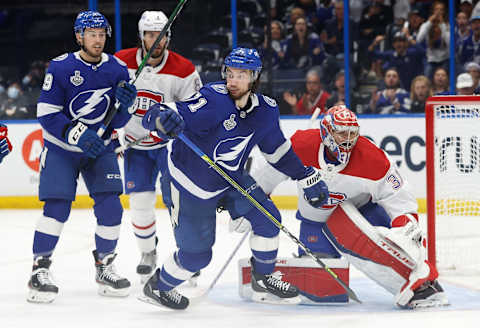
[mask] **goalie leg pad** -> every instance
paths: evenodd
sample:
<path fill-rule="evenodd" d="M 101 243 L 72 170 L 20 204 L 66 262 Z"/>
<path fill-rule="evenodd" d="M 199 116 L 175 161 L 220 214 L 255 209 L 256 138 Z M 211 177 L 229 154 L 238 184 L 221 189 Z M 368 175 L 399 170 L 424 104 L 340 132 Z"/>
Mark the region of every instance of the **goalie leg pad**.
<path fill-rule="evenodd" d="M 155 249 L 156 223 L 154 211 L 156 199 L 155 191 L 147 191 L 145 192 L 134 192 L 130 193 L 131 220 L 134 234 L 136 238 L 138 246 L 142 253 L 149 253 Z"/>
<path fill-rule="evenodd" d="M 340 252 L 347 257 L 352 264 L 390 292 L 396 294 L 409 280 L 410 275 L 418 264 L 403 250 L 397 247 L 390 242 L 379 233 L 377 228 L 372 226 L 350 202 L 346 202 L 336 208 L 327 221 L 324 231 L 329 239 L 332 241 Z"/>

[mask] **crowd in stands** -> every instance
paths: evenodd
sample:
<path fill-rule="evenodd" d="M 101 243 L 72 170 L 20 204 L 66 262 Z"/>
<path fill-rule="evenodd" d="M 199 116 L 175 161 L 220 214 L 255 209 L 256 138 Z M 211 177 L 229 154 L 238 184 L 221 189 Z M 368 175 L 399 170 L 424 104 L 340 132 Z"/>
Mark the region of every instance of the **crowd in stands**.
<path fill-rule="evenodd" d="M 455 53 L 450 55 L 450 30 L 447 1 L 434 0 L 350 0 L 350 68 L 350 108 L 360 114 L 386 114 L 423 112 L 426 99 L 432 95 L 447 95 L 453 93 L 449 89 L 449 61 L 451 55 L 455 56 L 456 94 L 475 94 L 480 91 L 480 0 L 456 0 Z M 262 75 L 262 82 L 273 78 L 273 89 L 269 90 L 262 84 L 260 91 L 275 97 L 280 106 L 281 114 L 310 115 L 317 106 L 324 110 L 330 106 L 345 102 L 344 41 L 344 0 L 238 0 L 238 45 L 259 48 L 266 66 L 273 68 L 273 76 Z M 46 62 L 37 61 L 32 64 L 29 72 L 20 80 L 8 80 L 0 75 L 0 119 L 35 118 L 35 103 L 39 93 L 46 67 Z M 219 79 L 219 72 L 226 49 L 230 50 L 232 37 L 229 27 L 229 9 L 225 8 L 223 19 L 212 19 L 212 28 L 204 35 L 199 37 L 189 53 L 181 53 L 193 62 L 201 74 L 204 83 Z M 272 21 L 268 30 L 266 24 L 267 1 Z M 182 36 L 174 35 L 174 40 Z"/>

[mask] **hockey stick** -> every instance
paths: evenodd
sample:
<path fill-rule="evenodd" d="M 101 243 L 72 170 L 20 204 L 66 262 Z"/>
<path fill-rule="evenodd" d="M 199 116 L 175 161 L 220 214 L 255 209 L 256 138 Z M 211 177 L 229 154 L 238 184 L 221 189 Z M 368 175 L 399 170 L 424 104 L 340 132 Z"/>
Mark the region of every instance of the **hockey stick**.
<path fill-rule="evenodd" d="M 358 298 L 352 289 L 349 288 L 338 276 L 338 275 L 334 272 L 319 258 L 297 238 L 283 225 L 256 200 L 243 188 L 213 161 L 203 152 L 187 137 L 181 132 L 177 137 L 181 140 L 203 160 L 208 164 L 232 186 L 245 197 L 274 224 L 281 230 L 294 242 L 304 250 L 306 254 L 315 260 L 337 283 L 341 285 L 348 294 L 350 298 L 359 303 L 363 303 Z M 157 128 L 161 130 L 163 129 L 157 118 Z"/>
<path fill-rule="evenodd" d="M 321 109 L 318 107 L 317 106 L 312 114 L 311 118 L 310 118 L 308 127 L 309 129 L 313 128 L 313 126 L 316 120 L 320 113 Z"/>
<path fill-rule="evenodd" d="M 230 263 L 249 234 L 251 230 L 249 228 L 249 230 L 245 232 L 240 240 L 230 255 L 227 260 L 219 271 L 216 276 L 205 291 L 203 291 L 200 295 L 195 297 L 191 299 L 191 303 L 197 303 L 204 299 L 210 292 L 213 288 L 229 264 Z"/>
<path fill-rule="evenodd" d="M 180 0 L 176 7 L 170 16 L 167 22 L 151 47 L 144 57 L 137 70 L 135 73 L 135 77 L 131 80 L 130 84 L 135 84 L 135 83 L 146 64 L 151 55 L 163 38 L 183 7 L 187 0 Z M 117 112 L 120 105 L 117 100 L 112 110 L 108 112 L 103 124 L 97 131 L 97 136 L 102 137 L 105 131 L 110 124 Z M 121 86 L 122 82 L 125 83 L 125 80 L 119 83 L 119 87 Z"/>

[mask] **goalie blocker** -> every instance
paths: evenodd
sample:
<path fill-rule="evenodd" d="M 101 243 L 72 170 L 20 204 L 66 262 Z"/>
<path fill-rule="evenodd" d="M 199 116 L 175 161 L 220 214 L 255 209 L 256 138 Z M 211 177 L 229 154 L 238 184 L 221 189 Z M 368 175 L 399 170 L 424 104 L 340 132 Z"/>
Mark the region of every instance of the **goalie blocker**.
<path fill-rule="evenodd" d="M 298 258 L 277 258 L 274 272 L 279 271 L 283 275 L 282 279 L 289 282 L 297 287 L 300 291 L 301 304 L 314 305 L 344 303 L 348 303 L 348 296 L 343 287 L 334 281 L 331 276 L 310 257 L 302 257 Z M 251 279 L 251 265 L 248 258 L 239 259 L 238 265 L 239 269 L 239 293 L 241 298 L 251 300 L 252 296 Z M 322 259 L 322 261 L 342 280 L 349 286 L 349 265 L 346 259 L 342 258 L 338 259 Z"/>

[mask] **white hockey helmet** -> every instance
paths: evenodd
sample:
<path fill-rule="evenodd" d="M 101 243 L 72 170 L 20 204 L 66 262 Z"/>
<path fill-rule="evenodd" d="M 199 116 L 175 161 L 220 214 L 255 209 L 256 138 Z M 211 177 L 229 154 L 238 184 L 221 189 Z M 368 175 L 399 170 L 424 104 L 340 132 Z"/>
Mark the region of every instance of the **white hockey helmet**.
<path fill-rule="evenodd" d="M 138 23 L 139 36 L 143 44 L 144 36 L 144 31 L 162 31 L 168 21 L 168 19 L 165 14 L 161 11 L 144 11 Z M 170 27 L 166 33 L 167 41 L 167 45 L 169 41 L 171 34 Z"/>

